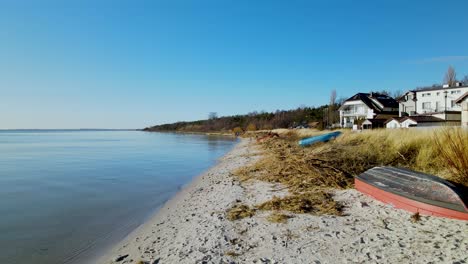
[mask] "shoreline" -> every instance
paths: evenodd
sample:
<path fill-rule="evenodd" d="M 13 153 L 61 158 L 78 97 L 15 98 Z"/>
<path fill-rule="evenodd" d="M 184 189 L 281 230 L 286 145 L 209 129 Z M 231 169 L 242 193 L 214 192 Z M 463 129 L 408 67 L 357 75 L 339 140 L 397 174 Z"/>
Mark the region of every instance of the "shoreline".
<path fill-rule="evenodd" d="M 140 245 L 143 241 L 148 241 L 149 236 L 141 239 L 145 234 L 155 234 L 153 227 L 166 223 L 165 220 L 181 207 L 184 207 L 184 203 L 194 195 L 200 191 L 201 186 L 209 187 L 213 183 L 212 176 L 220 172 L 226 176 L 230 176 L 230 171 L 248 164 L 250 158 L 241 156 L 245 154 L 248 139 L 244 139 L 240 138 L 238 143 L 222 157 L 218 159 L 216 164 L 203 173 L 197 176 L 190 182 L 184 186 L 171 198 L 167 201 L 151 216 L 143 223 L 127 235 L 124 239 L 104 250 L 104 253 L 94 258 L 91 263 L 101 263 L 105 264 L 112 263 L 135 263 L 141 260 L 146 261 L 153 261 L 159 258 L 141 258 Z M 118 257 L 127 255 L 126 254 L 130 255 L 121 261 L 115 261 Z M 232 184 L 225 181 L 218 181 L 217 179 L 216 184 Z M 197 134 L 206 134 L 204 133 L 194 133 Z M 166 262 L 161 259 L 162 263 Z M 232 160 L 241 158 L 239 160 Z"/>
<path fill-rule="evenodd" d="M 172 198 L 153 216 L 95 262 L 100 264 L 119 263 L 174 263 L 428 263 L 432 261 L 439 263 L 468 262 L 468 255 L 465 250 L 468 246 L 468 222 L 460 220 L 423 216 L 419 222 L 411 222 L 412 214 L 379 202 L 360 193 L 354 189 L 338 190 L 334 192 L 334 199 L 344 205 L 343 216 L 300 214 L 287 213 L 292 217 L 285 224 L 268 222 L 271 211 L 257 211 L 255 216 L 233 221 L 226 220 L 226 210 L 236 204 L 241 203 L 253 207 L 258 204 L 269 200 L 275 196 L 280 197 L 289 193 L 282 185 L 256 181 L 240 183 L 230 172 L 258 159 L 261 152 L 249 139 L 241 139 L 238 143 L 213 167 L 196 178 Z"/>

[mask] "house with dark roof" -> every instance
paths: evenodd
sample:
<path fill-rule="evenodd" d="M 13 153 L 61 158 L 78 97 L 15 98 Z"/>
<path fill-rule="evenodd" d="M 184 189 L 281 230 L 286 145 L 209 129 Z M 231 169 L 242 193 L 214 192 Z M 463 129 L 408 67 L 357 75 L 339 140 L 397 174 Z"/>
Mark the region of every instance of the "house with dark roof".
<path fill-rule="evenodd" d="M 393 116 L 398 116 L 398 102 L 390 96 L 378 93 L 358 93 L 344 101 L 341 107 L 338 109 L 340 113 L 340 121 L 341 127 L 350 128 L 354 125 L 361 126 L 364 121 L 368 121 L 365 126 L 374 124 L 378 127 L 384 123 L 377 120 L 382 118 L 377 118 L 378 115 L 386 115 L 385 120 Z"/>

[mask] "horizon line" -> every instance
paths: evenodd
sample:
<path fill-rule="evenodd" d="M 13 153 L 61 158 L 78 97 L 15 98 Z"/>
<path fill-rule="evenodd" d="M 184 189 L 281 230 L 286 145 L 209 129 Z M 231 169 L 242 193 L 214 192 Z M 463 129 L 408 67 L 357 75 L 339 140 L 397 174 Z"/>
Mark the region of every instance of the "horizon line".
<path fill-rule="evenodd" d="M 118 131 L 118 130 L 122 131 L 127 130 L 125 131 L 142 130 L 141 128 L 121 128 L 117 129 L 109 128 L 0 128 L 0 131 L 81 131 L 110 131 Z"/>

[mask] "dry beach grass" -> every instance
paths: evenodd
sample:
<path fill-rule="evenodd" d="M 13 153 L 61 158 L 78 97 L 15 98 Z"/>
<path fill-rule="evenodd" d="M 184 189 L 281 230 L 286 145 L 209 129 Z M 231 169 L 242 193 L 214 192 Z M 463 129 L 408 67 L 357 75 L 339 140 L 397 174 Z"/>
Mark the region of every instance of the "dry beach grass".
<path fill-rule="evenodd" d="M 458 128 L 447 128 L 438 130 L 379 130 L 365 131 L 361 133 L 346 131 L 334 141 L 326 143 L 317 144 L 306 148 L 298 146 L 297 141 L 305 135 L 311 136 L 323 133 L 315 130 L 275 130 L 281 137 L 264 139 L 259 143 L 263 152 L 262 158 L 252 165 L 238 169 L 233 173 L 243 182 L 257 180 L 281 184 L 287 188 L 291 195 L 281 198 L 275 197 L 271 200 L 256 206 L 261 210 L 284 210 L 297 213 L 340 215 L 341 205 L 334 200 L 330 192 L 337 189 L 346 189 L 353 186 L 353 177 L 375 166 L 392 166 L 403 167 L 439 176 L 460 184 L 468 186 L 468 131 Z"/>
<path fill-rule="evenodd" d="M 279 137 L 256 144 L 254 140 L 242 139 L 238 145 L 214 167 L 198 178 L 174 197 L 151 219 L 95 263 L 136 263 L 130 259 L 140 260 L 150 263 L 396 263 L 468 263 L 468 256 L 465 250 L 468 246 L 468 223 L 459 220 L 413 215 L 405 211 L 395 209 L 361 194 L 352 188 L 352 177 L 369 166 L 388 160 L 403 165 L 413 158 L 408 154 L 431 157 L 436 154 L 421 149 L 422 144 L 413 143 L 413 151 L 403 152 L 404 148 L 394 147 L 388 158 L 381 154 L 371 154 L 383 148 L 357 150 L 369 138 L 373 141 L 382 140 L 389 133 L 386 144 L 411 131 L 373 131 L 369 133 L 346 133 L 335 141 L 306 148 L 298 148 L 294 133 L 286 131 Z M 354 156 L 365 153 L 372 159 L 371 163 Z M 442 170 L 451 178 L 454 174 L 445 166 Z M 116 256 L 128 256 L 124 261 L 115 262 Z M 433 140 L 433 134 L 428 132 L 427 136 Z M 345 153 L 334 154 L 344 149 Z M 417 166 L 424 167 L 420 161 Z M 299 181 L 294 176 L 297 172 Z"/>

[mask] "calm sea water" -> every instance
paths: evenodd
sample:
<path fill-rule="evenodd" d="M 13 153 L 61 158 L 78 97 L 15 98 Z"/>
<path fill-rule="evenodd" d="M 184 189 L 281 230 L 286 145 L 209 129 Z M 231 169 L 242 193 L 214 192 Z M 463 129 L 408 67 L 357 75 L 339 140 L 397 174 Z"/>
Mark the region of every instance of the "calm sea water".
<path fill-rule="evenodd" d="M 235 144 L 235 140 L 223 137 L 151 133 L 135 131 L 0 131 L 0 263 L 33 263 L 37 264 L 72 263 L 82 263 L 116 241 L 121 239 L 157 210 L 162 204 L 196 176 L 211 166 Z"/>

